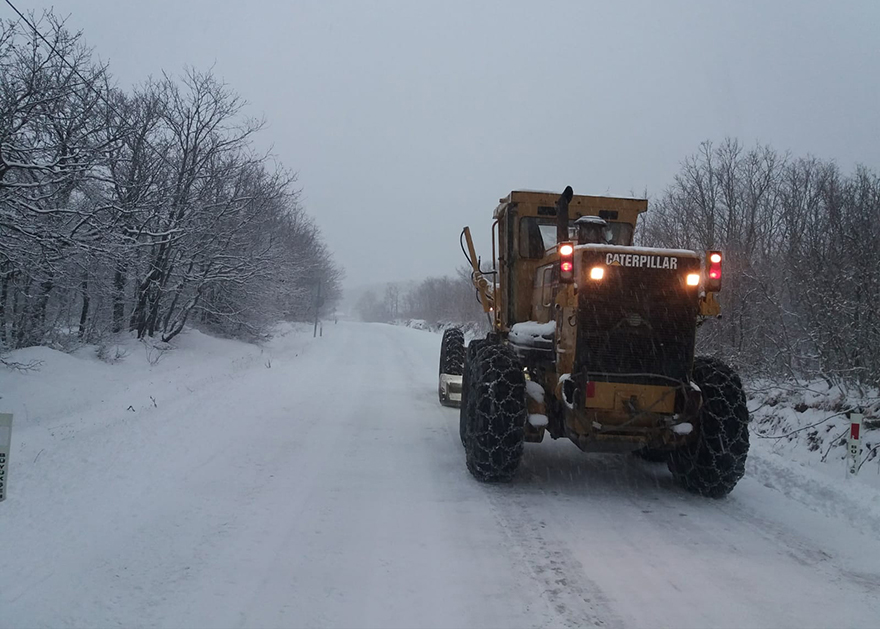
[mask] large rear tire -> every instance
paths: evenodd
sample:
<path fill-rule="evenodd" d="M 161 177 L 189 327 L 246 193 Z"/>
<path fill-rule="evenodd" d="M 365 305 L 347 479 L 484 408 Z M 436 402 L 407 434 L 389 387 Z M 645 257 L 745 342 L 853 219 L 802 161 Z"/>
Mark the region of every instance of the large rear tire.
<path fill-rule="evenodd" d="M 465 346 L 464 345 L 464 335 L 461 329 L 455 328 L 445 330 L 442 338 L 441 345 L 439 368 L 439 374 L 462 375 L 463 371 Z M 447 406 L 453 406 L 457 403 L 448 399 L 442 386 L 438 386 L 438 395 L 440 403 Z"/>
<path fill-rule="evenodd" d="M 467 395 L 465 444 L 467 467 L 476 479 L 483 482 L 506 482 L 512 479 L 523 456 L 524 428 L 527 417 L 527 408 L 524 373 L 517 357 L 509 348 L 503 345 L 486 343 L 477 349 L 473 361 L 468 364 L 468 391 Z"/>
<path fill-rule="evenodd" d="M 696 427 L 696 435 L 692 442 L 671 452 L 667 461 L 668 467 L 678 483 L 688 490 L 707 497 L 720 498 L 730 493 L 744 474 L 749 445 L 748 421 L 749 417 L 745 396 L 740 378 L 730 367 L 711 357 L 696 357 L 694 365 L 693 380 L 701 389 L 703 401 Z"/>

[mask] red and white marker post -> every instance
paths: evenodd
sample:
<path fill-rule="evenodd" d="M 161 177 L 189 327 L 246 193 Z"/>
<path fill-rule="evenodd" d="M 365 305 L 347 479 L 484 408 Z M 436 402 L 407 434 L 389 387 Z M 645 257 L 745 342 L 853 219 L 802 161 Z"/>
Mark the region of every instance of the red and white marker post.
<path fill-rule="evenodd" d="M 863 413 L 855 412 L 845 414 L 850 422 L 850 427 L 848 444 L 849 462 L 849 475 L 853 476 L 857 475 L 859 468 L 861 456 L 861 437 L 863 418 Z"/>

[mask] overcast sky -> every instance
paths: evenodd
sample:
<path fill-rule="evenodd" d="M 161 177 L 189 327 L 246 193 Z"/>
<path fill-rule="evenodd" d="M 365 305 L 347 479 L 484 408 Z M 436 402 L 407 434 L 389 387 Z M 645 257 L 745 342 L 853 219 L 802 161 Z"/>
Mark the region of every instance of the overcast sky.
<path fill-rule="evenodd" d="M 352 286 L 452 273 L 462 260 L 457 241 L 461 226 L 470 223 L 486 256 L 491 213 L 500 197 L 516 188 L 559 189 L 571 184 L 577 194 L 658 195 L 676 173 L 680 161 L 704 140 L 736 136 L 749 145 L 759 141 L 793 153 L 833 158 L 847 171 L 858 162 L 880 170 L 880 2 L 739 2 L 617 2 L 407 1 L 355 2 L 271 0 L 231 1 L 60 0 L 53 5 L 109 65 L 120 86 L 130 86 L 164 70 L 178 72 L 188 64 L 200 69 L 210 67 L 249 102 L 249 114 L 264 115 L 270 123 L 258 141 L 298 174 L 305 208 L 317 221 Z M 41 10 L 49 4 L 12 0 L 21 9 Z M 2 4 L 0 15 L 11 18 L 11 10 Z"/>

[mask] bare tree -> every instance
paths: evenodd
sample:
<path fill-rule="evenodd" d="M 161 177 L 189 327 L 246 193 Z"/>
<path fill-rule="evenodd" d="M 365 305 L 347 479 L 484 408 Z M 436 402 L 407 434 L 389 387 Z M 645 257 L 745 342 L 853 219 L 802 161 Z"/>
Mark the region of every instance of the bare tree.
<path fill-rule="evenodd" d="M 834 164 L 811 157 L 793 160 L 762 145 L 745 151 L 737 141 L 729 139 L 717 147 L 704 142 L 695 155 L 684 159 L 681 172 L 662 196 L 653 203 L 640 238 L 643 243 L 699 249 L 723 248 L 725 252 L 724 318 L 702 327 L 699 340 L 704 347 L 723 354 L 746 370 L 784 377 L 823 377 L 830 381 L 877 385 L 880 374 L 878 318 L 876 304 L 880 296 L 880 185 L 877 175 L 861 166 L 850 176 L 843 176 Z"/>
<path fill-rule="evenodd" d="M 294 175 L 252 148 L 251 137 L 262 128 L 262 121 L 243 116 L 245 101 L 210 73 L 187 70 L 180 79 L 165 75 L 126 94 L 110 85 L 105 67 L 92 61 L 91 51 L 48 11 L 35 25 L 47 33 L 48 45 L 26 21 L 0 24 L 0 349 L 43 343 L 84 342 L 124 330 L 125 322 L 140 337 L 157 335 L 167 342 L 191 323 L 230 335 L 260 336 L 274 320 L 304 316 L 311 287 L 321 283 L 327 309 L 339 298 L 342 272 L 328 254 L 317 228 L 299 204 Z"/>

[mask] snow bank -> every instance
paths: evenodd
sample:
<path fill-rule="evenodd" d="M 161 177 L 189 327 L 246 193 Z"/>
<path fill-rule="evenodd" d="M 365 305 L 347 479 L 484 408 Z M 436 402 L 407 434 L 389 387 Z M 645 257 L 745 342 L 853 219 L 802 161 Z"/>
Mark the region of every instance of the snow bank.
<path fill-rule="evenodd" d="M 845 480 L 847 464 L 847 441 L 849 422 L 845 415 L 848 410 L 861 407 L 866 419 L 863 428 L 861 466 L 860 471 L 854 482 L 880 489 L 880 397 L 875 390 L 859 395 L 819 382 L 781 384 L 757 380 L 746 384 L 748 403 L 752 421 L 751 440 L 754 450 L 812 469 L 833 479 L 837 483 Z"/>
<path fill-rule="evenodd" d="M 877 472 L 861 475 L 855 479 L 846 477 L 846 467 L 842 462 L 833 466 L 811 466 L 803 461 L 790 460 L 769 448 L 767 443 L 754 440 L 747 461 L 747 476 L 755 479 L 768 488 L 773 489 L 821 514 L 845 521 L 862 532 L 876 538 L 880 535 L 880 491 L 871 486 L 870 477 L 874 477 Z M 833 476 L 827 473 L 833 468 L 835 472 Z"/>
<path fill-rule="evenodd" d="M 187 393 L 182 378 L 192 376 L 198 384 L 213 382 L 252 367 L 270 367 L 279 348 L 285 351 L 294 343 L 298 344 L 311 337 L 311 329 L 307 324 L 285 323 L 275 327 L 272 343 L 264 347 L 235 340 L 214 337 L 189 328 L 170 344 L 152 340 L 138 341 L 133 335 L 123 334 L 105 346 L 86 345 L 69 354 L 45 347 L 33 347 L 16 350 L 4 355 L 8 361 L 24 364 L 34 363 L 37 367 L 29 372 L 0 368 L 0 411 L 15 414 L 14 439 L 22 437 L 30 426 L 45 426 L 66 415 L 75 414 L 97 404 L 111 404 L 105 409 L 109 421 L 155 407 L 164 398 L 182 396 Z"/>
<path fill-rule="evenodd" d="M 446 330 L 452 328 L 460 328 L 464 333 L 466 342 L 474 338 L 483 338 L 489 330 L 488 322 L 484 320 L 463 322 L 455 321 L 439 321 L 431 322 L 421 319 L 399 319 L 391 322 L 392 326 L 393 325 L 442 334 Z"/>

